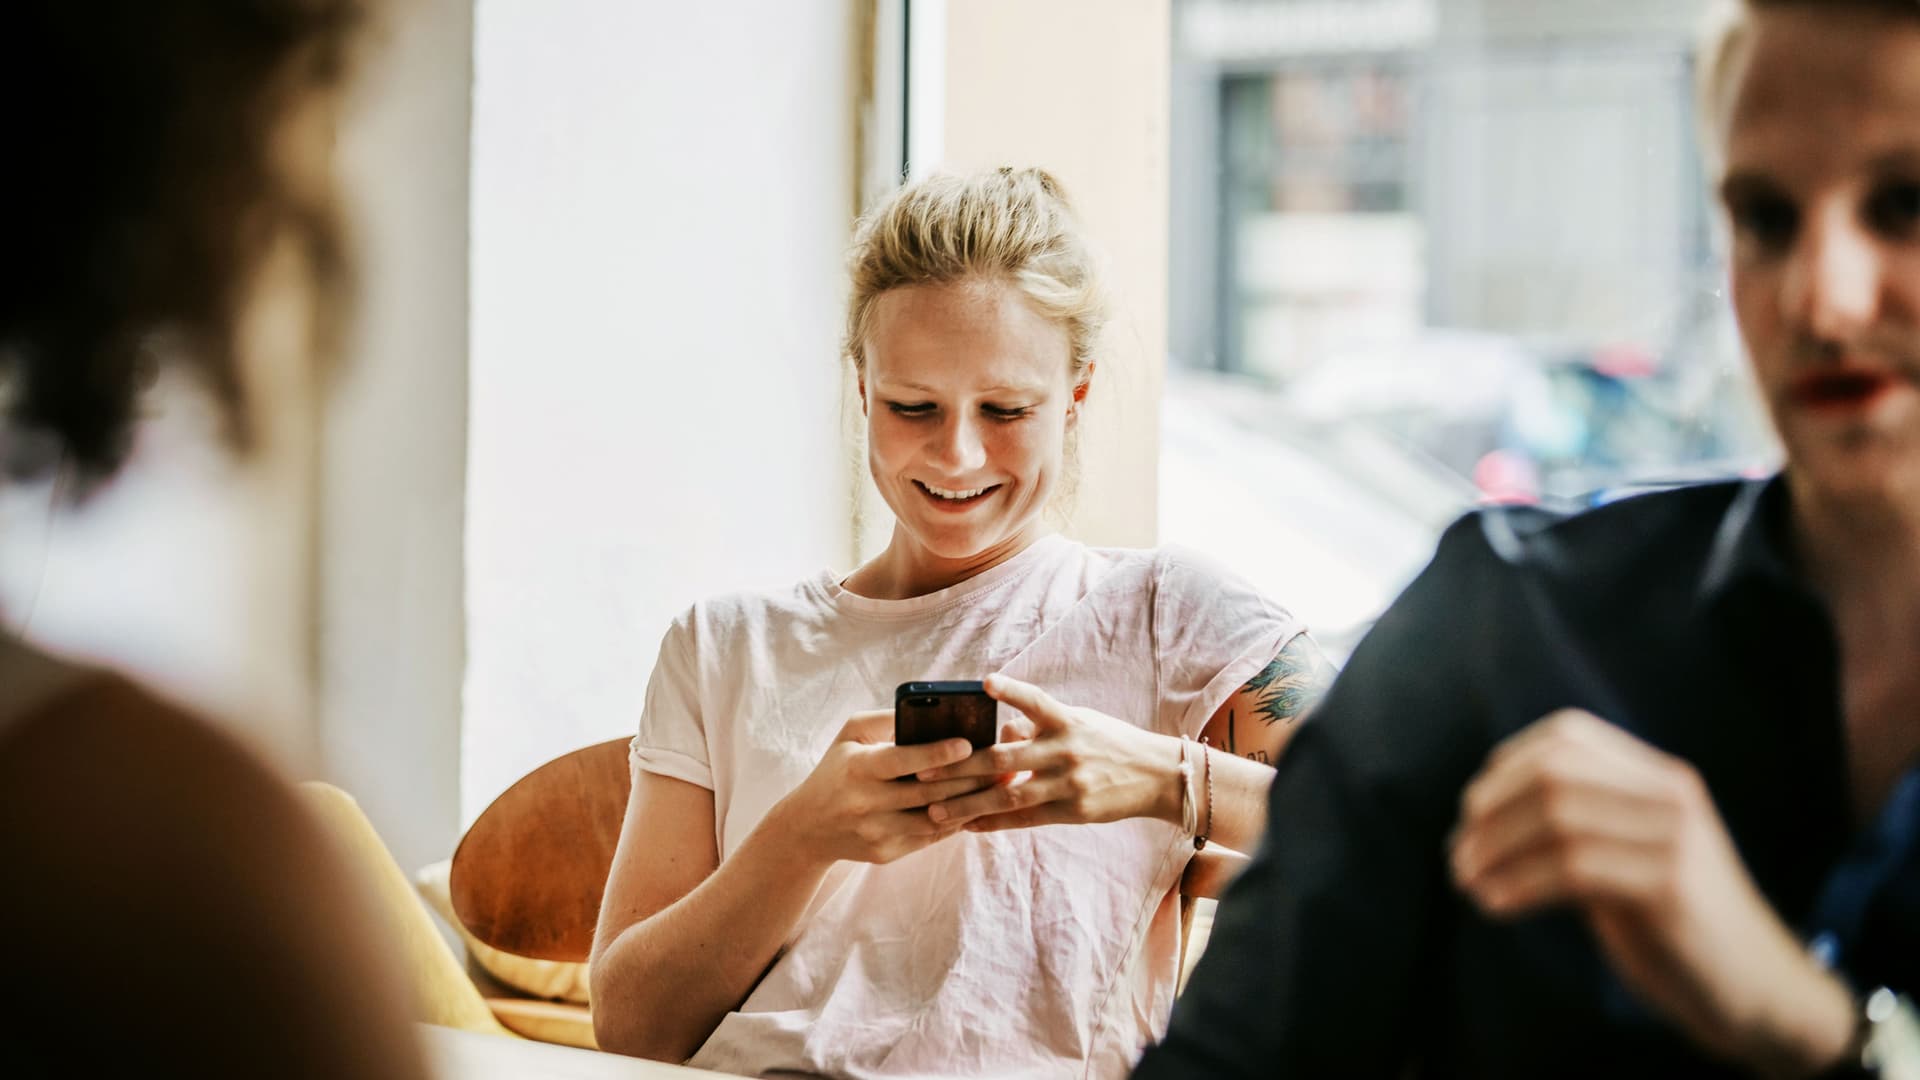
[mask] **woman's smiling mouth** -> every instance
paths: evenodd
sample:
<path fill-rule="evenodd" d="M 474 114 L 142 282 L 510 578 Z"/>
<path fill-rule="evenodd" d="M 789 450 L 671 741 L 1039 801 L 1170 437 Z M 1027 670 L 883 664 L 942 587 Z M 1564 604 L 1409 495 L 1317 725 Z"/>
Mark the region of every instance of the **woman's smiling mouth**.
<path fill-rule="evenodd" d="M 991 496 L 999 488 L 998 484 L 980 488 L 964 489 L 950 489 L 934 486 L 915 479 L 912 483 L 925 495 L 934 506 L 941 510 L 954 511 L 967 509 Z"/>

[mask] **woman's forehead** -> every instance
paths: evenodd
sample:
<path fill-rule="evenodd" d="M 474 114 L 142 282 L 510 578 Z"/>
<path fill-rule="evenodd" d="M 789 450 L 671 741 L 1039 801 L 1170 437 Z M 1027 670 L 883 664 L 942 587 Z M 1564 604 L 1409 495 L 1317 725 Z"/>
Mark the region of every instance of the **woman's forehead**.
<path fill-rule="evenodd" d="M 950 284 L 911 286 L 888 291 L 876 300 L 865 350 L 869 377 L 878 383 L 925 389 L 945 389 L 961 382 L 975 389 L 1048 387 L 1066 377 L 1072 347 L 1066 325 L 1039 312 L 1012 283 L 970 281 Z"/>

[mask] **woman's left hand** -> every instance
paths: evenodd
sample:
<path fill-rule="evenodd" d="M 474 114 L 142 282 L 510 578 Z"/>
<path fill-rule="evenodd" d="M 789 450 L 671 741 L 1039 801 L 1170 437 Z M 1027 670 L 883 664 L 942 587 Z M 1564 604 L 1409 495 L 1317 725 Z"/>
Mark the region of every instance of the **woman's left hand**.
<path fill-rule="evenodd" d="M 918 773 L 920 781 L 996 776 L 1003 780 L 987 790 L 929 805 L 927 814 L 938 823 L 964 822 L 967 830 L 981 832 L 1055 824 L 1106 822 L 1144 816 L 1179 822 L 1181 813 L 1178 751 L 1169 740 L 1092 709 L 1064 705 L 1036 686 L 998 674 L 986 678 L 986 693 L 1023 713 L 1026 723 L 1014 728 L 1006 742 L 978 751 L 959 763 Z"/>

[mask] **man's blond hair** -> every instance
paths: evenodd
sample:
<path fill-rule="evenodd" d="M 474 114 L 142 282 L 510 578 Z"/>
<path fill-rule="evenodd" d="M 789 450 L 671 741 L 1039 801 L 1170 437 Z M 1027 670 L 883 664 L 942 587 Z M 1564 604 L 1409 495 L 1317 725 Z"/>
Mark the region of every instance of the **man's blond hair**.
<path fill-rule="evenodd" d="M 1697 54 L 1696 77 L 1696 100 L 1703 146 L 1713 172 L 1722 166 L 1736 90 L 1745 68 L 1753 36 L 1753 22 L 1755 13 L 1793 8 L 1867 11 L 1920 20 L 1920 0 L 1720 0 L 1711 6 L 1703 22 Z"/>

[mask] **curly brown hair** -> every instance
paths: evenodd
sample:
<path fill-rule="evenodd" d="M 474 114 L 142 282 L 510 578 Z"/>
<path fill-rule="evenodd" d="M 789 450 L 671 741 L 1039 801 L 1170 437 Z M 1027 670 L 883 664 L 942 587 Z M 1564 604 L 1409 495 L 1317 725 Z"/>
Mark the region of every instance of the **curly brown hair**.
<path fill-rule="evenodd" d="M 367 0 L 9 0 L 0 23 L 0 258 L 0 481 L 48 468 L 48 456 L 24 448 L 51 444 L 85 478 L 103 478 L 122 460 L 142 387 L 150 380 L 156 334 L 168 339 L 167 359 L 192 371 L 222 409 L 230 442 L 243 449 L 250 439 L 233 333 L 248 286 L 269 245 L 292 239 L 310 265 L 322 310 L 316 325 L 330 328 L 346 290 L 346 255 L 328 177 L 304 176 L 277 142 L 294 111 L 343 80 Z"/>

